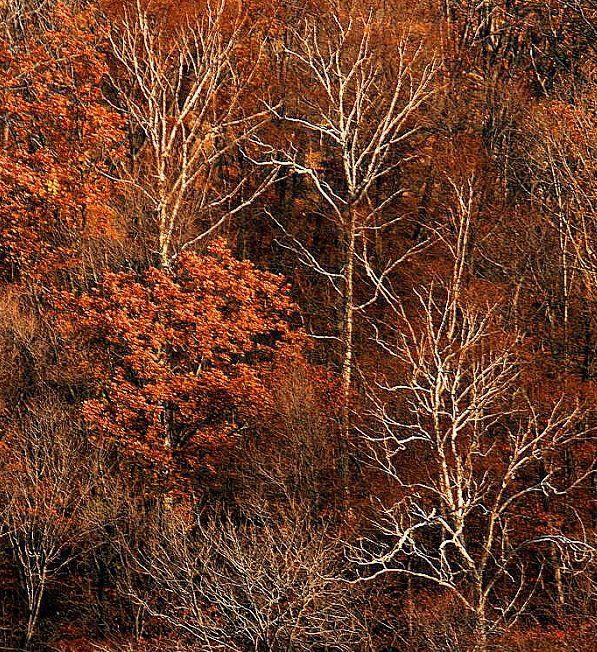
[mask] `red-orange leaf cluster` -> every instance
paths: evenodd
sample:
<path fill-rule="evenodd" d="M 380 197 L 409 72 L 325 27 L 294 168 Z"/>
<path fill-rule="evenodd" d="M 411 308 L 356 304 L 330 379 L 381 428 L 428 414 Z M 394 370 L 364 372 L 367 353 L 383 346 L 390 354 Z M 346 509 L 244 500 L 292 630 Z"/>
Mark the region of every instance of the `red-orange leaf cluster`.
<path fill-rule="evenodd" d="M 83 328 L 95 357 L 95 396 L 85 403 L 84 413 L 90 430 L 99 438 L 115 442 L 125 455 L 160 480 L 177 476 L 201 473 L 210 468 L 218 452 L 230 445 L 248 429 L 267 418 L 272 408 L 271 385 L 267 381 L 281 356 L 298 356 L 303 337 L 291 329 L 290 322 L 294 309 L 280 277 L 257 270 L 251 263 L 235 260 L 221 239 L 212 245 L 206 255 L 182 254 L 170 272 L 153 268 L 139 274 L 131 272 L 108 275 L 94 291 L 76 300 Z"/>
<path fill-rule="evenodd" d="M 50 27 L 43 35 L 27 34 L 24 42 L 16 43 L 0 38 L 0 68 L 4 75 L 0 90 L 0 120 L 4 125 L 0 150 L 0 265 L 3 276 L 10 278 L 41 278 L 49 273 L 54 275 L 77 262 L 83 240 L 88 236 L 103 235 L 109 227 L 104 207 L 110 187 L 104 174 L 118 155 L 123 136 L 121 119 L 103 98 L 101 86 L 107 68 L 100 46 L 103 35 L 88 13 L 73 14 L 65 5 L 57 3 L 49 18 Z"/>

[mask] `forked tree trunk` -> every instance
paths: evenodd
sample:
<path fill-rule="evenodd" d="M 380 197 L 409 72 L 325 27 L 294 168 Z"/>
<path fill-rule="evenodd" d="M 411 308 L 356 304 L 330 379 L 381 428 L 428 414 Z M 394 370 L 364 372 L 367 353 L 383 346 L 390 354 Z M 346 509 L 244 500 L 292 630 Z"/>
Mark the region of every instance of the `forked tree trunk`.
<path fill-rule="evenodd" d="M 45 591 L 45 571 L 43 571 L 38 583 L 31 577 L 31 582 L 30 601 L 28 605 L 27 623 L 23 638 L 22 646 L 25 651 L 30 648 L 37 626 L 41 606 Z"/>

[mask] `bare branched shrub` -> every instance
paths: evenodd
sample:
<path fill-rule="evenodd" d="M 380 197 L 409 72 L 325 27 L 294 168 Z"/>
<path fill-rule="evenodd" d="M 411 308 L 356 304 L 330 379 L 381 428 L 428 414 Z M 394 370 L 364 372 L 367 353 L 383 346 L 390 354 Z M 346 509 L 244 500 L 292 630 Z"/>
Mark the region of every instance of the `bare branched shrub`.
<path fill-rule="evenodd" d="M 362 647 L 366 632 L 347 585 L 335 579 L 341 564 L 340 546 L 330 530 L 325 527 L 316 532 L 304 514 L 271 513 L 252 520 L 238 521 L 225 513 L 206 515 L 171 506 L 158 513 L 136 515 L 145 522 L 135 524 L 131 532 L 144 534 L 140 538 L 123 533 L 119 543 L 136 575 L 128 586 L 122 588 L 133 602 L 141 606 L 152 619 L 177 631 L 182 638 L 205 650 L 358 650 Z"/>
<path fill-rule="evenodd" d="M 23 644 L 26 648 L 32 643 L 39 621 L 40 613 L 47 590 L 68 567 L 94 545 L 95 520 L 92 516 L 93 493 L 98 475 L 97 461 L 87 447 L 77 426 L 76 416 L 52 396 L 30 402 L 23 417 L 9 426 L 2 440 L 2 457 L 0 465 L 0 492 L 2 503 L 2 532 L 9 542 L 18 571 L 27 611 L 24 625 Z"/>

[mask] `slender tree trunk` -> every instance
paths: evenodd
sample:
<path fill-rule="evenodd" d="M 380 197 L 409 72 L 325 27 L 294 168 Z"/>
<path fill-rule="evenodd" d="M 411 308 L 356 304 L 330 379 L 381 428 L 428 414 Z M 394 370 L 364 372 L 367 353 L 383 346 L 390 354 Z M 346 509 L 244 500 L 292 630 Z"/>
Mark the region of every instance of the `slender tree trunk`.
<path fill-rule="evenodd" d="M 478 582 L 477 591 L 478 596 L 477 601 L 475 631 L 475 652 L 487 652 L 488 649 L 487 644 L 487 627 L 486 606 L 485 597 L 483 594 L 483 587 L 481 582 Z"/>
<path fill-rule="evenodd" d="M 23 643 L 23 647 L 26 651 L 30 647 L 36 628 L 42 601 L 45 589 L 45 570 L 41 576 L 37 587 L 33 587 L 32 594 L 32 602 L 29 604 L 27 625 Z"/>
<path fill-rule="evenodd" d="M 345 493 L 348 493 L 348 450 L 351 420 L 350 415 L 350 404 L 352 380 L 353 355 L 354 302 L 355 223 L 356 218 L 353 207 L 348 207 L 346 225 L 348 229 L 343 277 L 343 306 L 341 344 L 341 353 L 342 357 L 341 368 L 342 399 L 341 416 L 341 435 L 340 470 L 345 486 Z"/>
<path fill-rule="evenodd" d="M 169 266 L 169 250 L 170 242 L 168 225 L 167 206 L 165 205 L 160 206 L 159 213 L 159 265 L 161 269 L 167 270 Z"/>
<path fill-rule="evenodd" d="M 354 310 L 354 238 L 354 232 L 349 235 L 349 242 L 344 273 L 344 303 L 342 323 L 342 362 L 341 373 L 343 400 L 342 421 L 343 435 L 348 436 L 350 424 L 350 393 L 352 381 Z"/>

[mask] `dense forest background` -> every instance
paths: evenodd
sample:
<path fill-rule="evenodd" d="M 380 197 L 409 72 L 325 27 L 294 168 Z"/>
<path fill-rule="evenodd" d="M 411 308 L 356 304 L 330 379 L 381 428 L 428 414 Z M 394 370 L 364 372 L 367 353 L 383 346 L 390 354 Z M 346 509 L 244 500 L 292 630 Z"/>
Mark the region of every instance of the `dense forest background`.
<path fill-rule="evenodd" d="M 177 0 L 0 0 L 0 644 L 4 650 L 116 651 L 584 651 L 595 650 L 597 314 L 597 3 L 593 0 Z"/>

